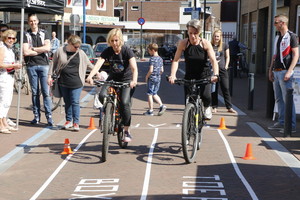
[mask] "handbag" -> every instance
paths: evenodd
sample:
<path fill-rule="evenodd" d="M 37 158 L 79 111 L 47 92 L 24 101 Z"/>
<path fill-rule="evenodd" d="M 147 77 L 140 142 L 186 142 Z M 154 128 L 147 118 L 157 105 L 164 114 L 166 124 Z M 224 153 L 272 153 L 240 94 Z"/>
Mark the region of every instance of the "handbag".
<path fill-rule="evenodd" d="M 60 76 L 61 71 L 63 70 L 74 56 L 78 54 L 79 51 L 78 51 L 70 57 L 65 64 L 63 64 L 55 70 L 52 76 L 53 81 L 52 90 L 52 95 L 57 98 L 61 98 L 62 96 L 58 82 L 58 80 Z"/>

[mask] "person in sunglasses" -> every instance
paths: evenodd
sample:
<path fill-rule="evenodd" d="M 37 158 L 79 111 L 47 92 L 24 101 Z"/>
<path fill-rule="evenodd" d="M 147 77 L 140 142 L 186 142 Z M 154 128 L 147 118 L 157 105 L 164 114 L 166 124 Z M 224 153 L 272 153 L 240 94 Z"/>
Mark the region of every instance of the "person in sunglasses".
<path fill-rule="evenodd" d="M 31 124 L 39 124 L 41 119 L 40 106 L 40 89 L 42 94 L 44 103 L 45 113 L 47 120 L 47 126 L 53 126 L 53 123 L 51 107 L 52 106 L 51 99 L 49 93 L 49 87 L 47 84 L 49 65 L 48 53 L 50 50 L 50 37 L 47 31 L 39 28 L 38 26 L 39 20 L 36 14 L 28 14 L 28 22 L 30 29 L 25 33 L 23 47 L 26 65 L 27 67 L 27 72 L 29 79 L 31 85 L 33 110 L 34 118 L 31 122 Z"/>
<path fill-rule="evenodd" d="M 23 65 L 16 63 L 15 56 L 14 52 L 12 48 L 15 42 L 16 42 L 16 38 L 17 32 L 13 30 L 9 29 L 1 34 L 1 38 L 3 43 L 0 47 L 0 133 L 8 134 L 12 131 L 17 131 L 17 129 L 9 125 L 7 121 L 7 115 L 12 101 L 13 93 L 14 76 L 13 75 L 15 69 L 20 69 Z"/>
<path fill-rule="evenodd" d="M 80 49 L 81 44 L 82 42 L 79 36 L 75 35 L 71 35 L 67 41 L 67 45 L 58 49 L 53 56 L 48 75 L 48 84 L 51 85 L 53 81 L 52 75 L 54 71 L 58 76 L 58 84 L 63 98 L 65 103 L 66 121 L 63 128 L 68 130 L 79 131 L 80 105 L 80 95 L 84 85 L 85 81 L 87 67 L 93 69 L 94 66 L 90 62 L 88 57 L 83 50 Z"/>

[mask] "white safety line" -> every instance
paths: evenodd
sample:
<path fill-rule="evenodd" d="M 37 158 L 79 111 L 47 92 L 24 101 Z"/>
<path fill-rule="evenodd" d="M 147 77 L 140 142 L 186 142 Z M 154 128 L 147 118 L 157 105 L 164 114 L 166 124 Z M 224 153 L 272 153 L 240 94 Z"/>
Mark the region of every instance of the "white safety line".
<path fill-rule="evenodd" d="M 150 179 L 151 167 L 153 155 L 153 153 L 156 143 L 158 136 L 158 128 L 155 128 L 155 132 L 152 143 L 150 148 L 148 157 L 146 170 L 145 175 L 143 187 L 142 194 L 140 200 L 146 200 L 147 198 L 147 197 L 149 186 Z"/>
<path fill-rule="evenodd" d="M 260 126 L 257 124 L 253 122 L 247 122 L 247 123 L 263 140 L 265 142 L 275 151 L 278 155 L 294 172 L 299 178 L 300 176 L 300 161 L 293 155 L 282 145 Z"/>
<path fill-rule="evenodd" d="M 248 191 L 252 198 L 252 200 L 258 200 L 258 198 L 250 185 L 243 175 L 239 168 L 237 163 L 234 157 L 229 144 L 225 137 L 220 129 L 218 129 L 218 132 L 224 143 L 228 154 L 234 169 L 236 173 L 241 180 Z"/>
<path fill-rule="evenodd" d="M 0 159 L 0 174 L 1 174 L 11 167 L 13 165 L 23 157 L 28 151 L 24 150 L 28 147 L 36 145 L 36 146 L 49 137 L 57 131 L 54 129 L 49 129 L 49 127 L 46 127 L 21 144 L 19 145 L 11 151 L 2 157 Z M 82 98 L 80 102 L 83 107 L 87 104 L 90 99 L 90 97 L 92 97 L 96 87 L 94 87 L 91 91 Z M 65 120 L 61 120 L 57 125 L 61 125 L 63 124 Z"/>
<path fill-rule="evenodd" d="M 67 163 L 72 157 L 79 149 L 86 140 L 96 131 L 98 130 L 96 129 L 94 130 L 92 130 L 77 146 L 74 150 L 74 154 L 69 154 L 65 159 L 59 166 L 46 181 L 39 189 L 30 199 L 30 200 L 34 200 L 38 198 L 39 196 L 47 187 L 57 175 L 60 171 Z"/>

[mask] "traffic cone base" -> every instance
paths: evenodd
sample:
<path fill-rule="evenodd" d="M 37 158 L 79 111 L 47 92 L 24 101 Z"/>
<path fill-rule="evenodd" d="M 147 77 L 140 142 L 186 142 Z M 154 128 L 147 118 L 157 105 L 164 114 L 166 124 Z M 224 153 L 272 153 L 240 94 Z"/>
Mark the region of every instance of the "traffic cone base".
<path fill-rule="evenodd" d="M 225 120 L 223 116 L 220 121 L 220 125 L 218 129 L 227 129 L 226 125 L 225 124 Z"/>
<path fill-rule="evenodd" d="M 92 130 L 97 129 L 95 126 L 94 119 L 92 116 L 90 119 L 90 123 L 88 128 L 86 129 Z"/>
<path fill-rule="evenodd" d="M 252 151 L 252 144 L 248 143 L 246 148 L 246 152 L 244 157 L 241 157 L 245 160 L 253 160 L 257 159 L 253 156 Z"/>
<path fill-rule="evenodd" d="M 64 150 L 61 154 L 61 155 L 65 155 L 72 154 L 74 153 L 71 148 L 70 145 L 69 139 L 67 137 L 65 140 L 64 146 Z"/>

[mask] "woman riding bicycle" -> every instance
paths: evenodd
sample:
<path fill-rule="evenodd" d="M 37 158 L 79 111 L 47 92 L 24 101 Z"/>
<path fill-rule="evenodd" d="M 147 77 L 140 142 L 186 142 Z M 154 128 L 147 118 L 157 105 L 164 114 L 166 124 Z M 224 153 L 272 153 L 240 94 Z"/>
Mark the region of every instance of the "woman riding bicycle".
<path fill-rule="evenodd" d="M 196 19 L 192 19 L 187 24 L 187 30 L 188 38 L 181 40 L 178 45 L 177 49 L 171 68 L 171 74 L 169 78 L 169 82 L 173 84 L 176 78 L 176 74 L 178 67 L 179 60 L 181 56 L 182 52 L 184 52 L 185 63 L 186 68 L 185 79 L 189 80 L 194 79 L 198 80 L 201 79 L 205 79 L 210 77 L 212 82 L 217 82 L 218 78 L 218 74 L 219 70 L 214 51 L 210 42 L 205 39 L 200 37 L 201 29 L 201 22 Z M 205 118 L 210 120 L 212 116 L 211 106 L 211 84 L 208 84 L 200 88 L 200 95 L 203 101 Z M 209 58 L 211 63 L 214 75 L 211 77 L 211 69 L 207 59 Z M 188 93 L 187 89 L 185 86 L 185 95 Z"/>
<path fill-rule="evenodd" d="M 130 87 L 124 88 L 121 89 L 121 108 L 120 113 L 122 117 L 124 126 L 125 136 L 124 142 L 131 142 L 131 136 L 129 132 L 129 128 L 131 123 L 131 98 L 133 94 L 135 86 L 137 85 L 137 80 L 138 74 L 137 65 L 134 53 L 129 47 L 125 46 L 122 33 L 120 29 L 112 29 L 108 34 L 107 39 L 107 43 L 110 46 L 103 51 L 94 68 L 89 75 L 86 80 L 88 83 L 93 84 L 93 80 L 92 78 L 99 70 L 102 66 L 106 59 L 108 60 L 110 65 L 110 71 L 108 76 L 107 81 L 111 80 L 121 82 L 126 82 L 130 83 Z M 100 91 L 99 98 L 102 104 L 107 91 L 107 86 L 103 86 Z"/>

